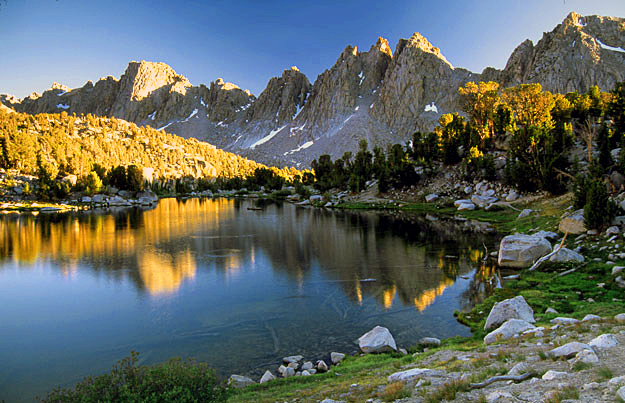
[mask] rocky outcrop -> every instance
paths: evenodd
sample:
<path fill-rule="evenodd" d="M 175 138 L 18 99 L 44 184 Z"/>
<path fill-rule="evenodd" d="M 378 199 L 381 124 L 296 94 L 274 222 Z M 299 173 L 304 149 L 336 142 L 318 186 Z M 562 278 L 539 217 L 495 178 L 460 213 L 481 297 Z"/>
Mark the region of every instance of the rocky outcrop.
<path fill-rule="evenodd" d="M 538 236 L 533 236 L 522 234 L 517 234 L 504 237 L 501 242 L 498 257 L 498 262 L 499 266 L 507 267 L 522 268 L 528 267 L 532 264 L 539 258 L 551 252 L 551 244 L 545 238 Z"/>
<path fill-rule="evenodd" d="M 535 326 L 523 320 L 519 319 L 510 319 L 505 322 L 497 329 L 487 334 L 484 338 L 484 344 L 491 344 L 500 341 L 506 340 L 519 335 L 523 332 L 528 330 L 535 329 Z"/>
<path fill-rule="evenodd" d="M 310 127 L 323 130 L 332 126 L 342 117 L 351 115 L 357 105 L 358 96 L 370 95 L 379 85 L 390 63 L 392 56 L 387 40 L 379 37 L 377 43 L 367 52 L 359 53 L 358 47 L 347 46 L 340 55 L 333 67 L 325 71 L 318 77 L 313 86 L 309 102 L 302 114 L 302 119 L 310 122 Z"/>
<path fill-rule="evenodd" d="M 495 304 L 492 308 L 487 318 L 484 328 L 484 330 L 490 330 L 498 327 L 508 320 L 511 319 L 520 319 L 533 324 L 535 321 L 532 308 L 530 307 L 522 296 L 518 296 L 513 298 L 504 300 Z"/>
<path fill-rule="evenodd" d="M 554 92 L 564 93 L 574 91 L 584 91 L 594 84 L 605 90 L 611 89 L 615 83 L 625 79 L 625 70 L 623 66 L 625 58 L 625 19 L 615 17 L 583 16 L 573 12 L 552 31 L 544 34 L 542 39 L 535 46 L 527 39 L 514 51 L 500 77 L 500 82 L 504 87 L 527 83 L 541 83 L 544 89 Z"/>
<path fill-rule="evenodd" d="M 228 82 L 224 82 L 220 77 L 216 81 L 211 83 L 209 89 L 201 85 L 198 92 L 202 106 L 206 108 L 208 119 L 214 122 L 225 122 L 229 123 L 235 120 L 237 113 L 247 110 L 256 99 L 248 90 L 243 90 L 234 84 Z"/>
<path fill-rule="evenodd" d="M 303 107 L 311 90 L 312 86 L 307 77 L 298 70 L 296 66 L 284 71 L 281 77 L 274 77 L 268 82 L 267 86 L 257 99 L 246 112 L 246 120 L 251 122 L 258 121 L 269 121 L 279 125 L 292 120 Z"/>
<path fill-rule="evenodd" d="M 432 128 L 442 113 L 459 110 L 457 89 L 471 79 L 478 80 L 479 76 L 475 77 L 468 71 L 464 69 L 455 69 L 445 58 L 440 51 L 419 33 L 415 33 L 408 39 L 401 39 L 396 48 L 392 62 L 384 77 L 379 96 L 372 108 L 372 116 L 390 128 L 404 135 L 411 135 L 417 130 L 428 130 Z"/>

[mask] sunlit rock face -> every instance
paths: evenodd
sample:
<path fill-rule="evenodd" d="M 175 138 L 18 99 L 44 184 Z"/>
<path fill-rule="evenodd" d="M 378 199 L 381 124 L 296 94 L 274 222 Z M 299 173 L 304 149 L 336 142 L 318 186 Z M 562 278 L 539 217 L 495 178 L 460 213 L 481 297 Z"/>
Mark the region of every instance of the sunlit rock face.
<path fill-rule="evenodd" d="M 438 49 L 419 33 L 415 33 L 408 39 L 401 39 L 396 48 L 393 60 L 384 77 L 379 96 L 372 109 L 372 114 L 374 118 L 405 137 L 411 136 L 416 130 L 427 130 L 431 129 L 441 114 L 459 110 L 457 88 L 470 80 L 478 80 L 480 76 L 475 76 L 467 70 L 453 67 L 446 59 Z"/>
<path fill-rule="evenodd" d="M 604 90 L 611 90 L 616 82 L 625 80 L 625 18 L 588 16 L 571 13 L 552 31 L 535 44 L 526 39 L 513 51 L 503 71 L 488 66 L 480 74 L 452 66 L 439 49 L 418 33 L 399 41 L 393 53 L 387 40 L 380 37 L 366 53 L 353 46 L 346 47 L 333 66 L 323 72 L 313 83 L 295 67 L 269 80 L 265 89 L 257 98 L 248 91 L 219 79 L 207 85 L 192 86 L 188 80 L 163 63 L 131 62 L 121 78 L 108 77 L 72 90 L 56 83 L 47 91 L 20 100 L 8 95 L 0 95 L 0 102 L 20 112 L 37 113 L 90 113 L 103 116 L 111 116 L 147 125 L 186 137 L 193 137 L 267 164 L 307 167 L 313 159 L 325 153 L 337 159 L 346 151 L 356 151 L 360 140 L 366 138 L 370 147 L 407 142 L 415 131 L 430 131 L 443 113 L 460 111 L 458 88 L 469 81 L 497 81 L 503 88 L 524 83 L 541 83 L 544 89 L 554 92 L 587 91 L 593 84 Z"/>
<path fill-rule="evenodd" d="M 501 84 L 506 87 L 526 83 L 541 83 L 544 89 L 554 92 L 564 93 L 574 91 L 584 91 L 594 84 L 605 90 L 611 90 L 615 83 L 625 79 L 625 19 L 615 17 L 583 16 L 573 12 L 552 31 L 544 34 L 542 39 L 535 46 L 528 39 L 516 48 L 499 77 Z"/>
<path fill-rule="evenodd" d="M 270 121 L 280 125 L 290 121 L 294 118 L 304 105 L 311 90 L 311 85 L 307 77 L 298 70 L 296 66 L 291 68 L 283 72 L 282 76 L 276 77 L 270 79 L 265 90 L 261 93 L 256 101 L 250 106 L 245 115 L 246 121 L 252 122 L 257 121 Z"/>

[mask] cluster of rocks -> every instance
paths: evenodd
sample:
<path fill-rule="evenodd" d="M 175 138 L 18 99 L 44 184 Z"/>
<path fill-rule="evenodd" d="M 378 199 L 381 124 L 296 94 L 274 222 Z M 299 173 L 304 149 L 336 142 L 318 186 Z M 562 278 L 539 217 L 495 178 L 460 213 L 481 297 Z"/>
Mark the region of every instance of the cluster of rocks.
<path fill-rule="evenodd" d="M 22 200 L 35 190 L 38 188 L 38 181 L 37 177 L 30 175 L 26 175 L 20 174 L 16 171 L 6 171 L 0 168 L 0 197 L 5 200 Z"/>
<path fill-rule="evenodd" d="M 625 330 L 617 334 L 600 332 L 606 327 L 602 322 L 625 324 L 625 314 L 620 314 L 612 318 L 602 318 L 597 315 L 588 315 L 580 321 L 572 318 L 558 317 L 552 320 L 550 327 L 536 327 L 532 310 L 521 295 L 498 303 L 493 306 L 485 325 L 485 330 L 496 329 L 485 337 L 486 352 L 460 352 L 441 350 L 426 359 L 418 366 L 411 364 L 387 377 L 388 383 L 401 382 L 414 387 L 413 397 L 401 400 L 407 402 L 421 402 L 419 391 L 426 392 L 454 381 L 468 381 L 476 367 L 472 362 L 493 362 L 490 366 L 499 368 L 506 356 L 522 358 L 508 369 L 507 376 L 520 378 L 522 374 L 529 374 L 516 384 L 504 379 L 487 384 L 456 396 L 457 401 L 476 401 L 483 398 L 488 402 L 542 401 L 559 396 L 558 392 L 566 387 L 576 389 L 581 401 L 614 401 L 615 397 L 625 398 L 625 375 L 620 373 L 603 380 L 591 380 L 583 371 L 588 367 L 590 371 L 601 366 L 621 367 L 625 352 L 622 346 Z M 467 363 L 456 367 L 471 368 L 470 372 L 449 372 L 440 367 L 433 369 L 422 366 L 442 362 Z M 579 324 L 583 324 L 588 330 L 581 329 Z M 576 335 L 576 328 L 582 330 Z M 380 402 L 376 398 L 370 402 Z M 508 342 L 517 339 L 512 345 Z"/>
<path fill-rule="evenodd" d="M 80 200 L 81 203 L 87 204 L 93 207 L 118 207 L 141 206 L 155 206 L 158 202 L 158 196 L 148 188 L 139 192 L 132 192 L 114 189 L 109 188 L 108 194 L 96 194 L 92 196 L 83 196 Z"/>
<path fill-rule="evenodd" d="M 540 258 L 549 254 L 553 250 L 550 239 L 558 240 L 558 236 L 556 233 L 547 231 L 540 231 L 531 235 L 523 234 L 517 234 L 505 236 L 500 243 L 498 255 L 498 264 L 503 267 L 520 268 L 526 268 L 530 266 Z M 585 257 L 576 251 L 556 245 L 560 249 L 548 259 L 553 262 L 585 262 Z"/>
<path fill-rule="evenodd" d="M 486 181 L 482 181 L 472 185 L 464 183 L 458 183 L 453 187 L 453 191 L 445 192 L 455 198 L 454 204 L 458 211 L 471 210 L 478 208 L 489 210 L 497 208 L 504 208 L 509 206 L 507 203 L 516 201 L 520 196 L 514 189 L 507 189 L 499 184 L 493 184 Z M 429 203 L 441 199 L 438 193 L 425 194 L 425 201 Z M 467 198 L 456 198 L 459 195 L 469 196 Z"/>
<path fill-rule="evenodd" d="M 324 360 L 318 360 L 314 363 L 311 361 L 305 361 L 302 355 L 285 356 L 282 360 L 282 363 L 277 370 L 278 375 L 284 378 L 296 376 L 310 376 L 319 373 L 323 373 L 328 371 L 330 367 Z M 250 378 L 242 375 L 232 374 L 228 381 L 228 385 L 235 388 L 242 388 L 257 382 Z M 339 365 L 345 357 L 345 353 L 331 352 L 330 357 L 331 365 Z M 273 380 L 277 378 L 269 369 L 262 376 L 258 382 L 262 384 Z"/>
<path fill-rule="evenodd" d="M 625 376 L 621 370 L 625 352 L 624 348 L 625 332 L 622 327 L 625 322 L 625 313 L 612 318 L 602 318 L 596 315 L 588 315 L 581 322 L 570 318 L 555 318 L 552 326 L 529 332 L 520 330 L 511 337 L 514 341 L 499 338 L 496 343 L 487 343 L 485 351 L 461 351 L 441 350 L 423 360 L 418 367 L 411 364 L 387 377 L 388 383 L 402 382 L 414 388 L 413 397 L 401 400 L 405 402 L 422 402 L 421 394 L 454 382 L 468 382 L 476 369 L 481 367 L 499 369 L 505 364 L 507 379 L 496 380 L 465 392 L 459 392 L 454 401 L 518 402 L 523 401 L 539 402 L 546 401 L 561 401 L 563 389 L 576 390 L 578 401 L 609 402 L 625 397 Z M 525 322 L 530 329 L 533 325 L 528 322 L 514 317 L 534 318 L 524 302 L 518 297 L 513 300 L 504 301 L 491 311 L 492 319 L 504 320 L 506 311 L 511 314 L 504 324 L 513 321 Z M 451 370 L 440 367 L 433 369 L 426 366 L 449 361 Z M 607 377 L 597 378 L 596 371 L 600 368 L 606 369 Z M 609 333 L 601 331 L 615 322 L 617 326 Z M 519 379 L 518 384 L 508 380 L 512 377 Z M 380 402 L 377 398 L 370 402 Z"/>
<path fill-rule="evenodd" d="M 311 361 L 304 361 L 304 357 L 300 355 L 287 356 L 282 359 L 282 364 L 278 367 L 277 372 L 280 376 L 286 378 L 296 376 L 309 376 L 319 373 L 323 373 L 329 370 L 331 365 L 337 366 L 344 360 L 345 354 L 337 352 L 330 352 L 330 366 L 323 360 L 318 360 L 314 363 Z M 396 343 L 388 328 L 377 326 L 363 335 L 358 339 L 359 349 L 366 354 L 398 351 L 407 354 L 406 350 L 397 348 Z M 255 383 L 251 378 L 242 375 L 232 374 L 228 381 L 229 386 L 237 388 L 242 388 Z M 264 383 L 276 379 L 276 376 L 268 369 L 260 379 L 258 383 Z M 426 338 L 421 340 L 423 344 L 440 344 L 440 340 L 433 338 Z"/>

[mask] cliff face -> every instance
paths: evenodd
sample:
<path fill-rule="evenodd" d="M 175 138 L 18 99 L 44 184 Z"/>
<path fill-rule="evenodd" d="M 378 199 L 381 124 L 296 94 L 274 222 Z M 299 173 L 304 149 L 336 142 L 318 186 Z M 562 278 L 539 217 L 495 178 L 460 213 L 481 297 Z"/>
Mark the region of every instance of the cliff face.
<path fill-rule="evenodd" d="M 269 164 L 308 166 L 311 160 L 326 152 L 337 158 L 347 151 L 355 151 L 360 139 L 367 139 L 371 146 L 408 141 L 415 131 L 432 130 L 441 114 L 460 110 L 457 88 L 469 81 L 497 81 L 504 87 L 527 83 L 541 83 L 545 89 L 555 92 L 586 91 L 592 84 L 609 91 L 616 82 L 625 80 L 625 18 L 588 16 L 571 13 L 564 21 L 535 44 L 527 39 L 515 49 L 503 70 L 488 67 L 480 74 L 452 66 L 438 49 L 419 33 L 400 40 L 393 53 L 386 39 L 380 38 L 367 52 L 359 52 L 357 47 L 347 46 L 333 66 L 319 75 L 313 84 L 295 67 L 284 71 L 281 76 L 272 78 L 258 98 L 234 85 L 218 79 L 208 85 L 195 86 L 164 63 L 131 62 L 120 80 L 108 77 L 72 90 L 56 83 L 42 94 L 34 94 L 21 100 L 7 95 L 0 96 L 0 102 L 20 112 L 37 113 L 49 112 L 88 113 L 104 116 L 112 116 L 210 142 L 218 146 Z"/>
<path fill-rule="evenodd" d="M 586 91 L 591 85 L 596 85 L 605 90 L 613 88 L 614 83 L 625 80 L 625 19 L 612 17 L 590 16 L 582 16 L 576 13 L 572 13 L 552 31 L 544 34 L 542 39 L 535 46 L 529 41 L 525 41 L 514 51 L 500 77 L 501 84 L 506 87 L 525 83 L 541 83 L 544 88 L 550 91 L 564 93 L 574 91 Z"/>
<path fill-rule="evenodd" d="M 409 39 L 402 39 L 398 43 L 392 63 L 385 74 L 378 98 L 372 107 L 372 115 L 386 126 L 403 135 L 411 135 L 416 130 L 429 130 L 440 114 L 458 110 L 457 98 L 457 88 L 467 81 L 479 79 L 468 71 L 464 69 L 456 69 L 447 61 L 438 48 L 434 47 L 429 41 L 418 33 L 414 33 Z"/>

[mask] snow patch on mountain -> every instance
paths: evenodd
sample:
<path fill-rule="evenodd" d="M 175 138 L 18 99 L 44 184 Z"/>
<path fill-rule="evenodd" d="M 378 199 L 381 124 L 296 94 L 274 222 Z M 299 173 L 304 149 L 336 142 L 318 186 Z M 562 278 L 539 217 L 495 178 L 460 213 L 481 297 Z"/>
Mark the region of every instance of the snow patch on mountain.
<path fill-rule="evenodd" d="M 249 148 L 253 149 L 258 146 L 263 144 L 270 140 L 278 133 L 286 127 L 288 125 L 285 125 L 277 129 L 273 130 L 266 136 L 252 144 Z"/>

